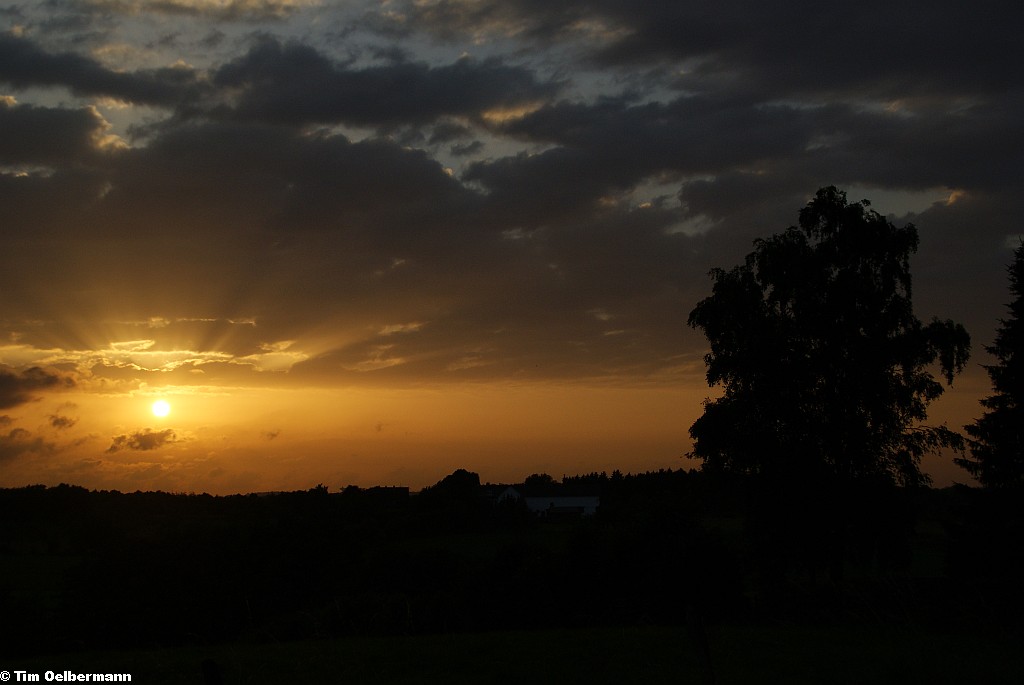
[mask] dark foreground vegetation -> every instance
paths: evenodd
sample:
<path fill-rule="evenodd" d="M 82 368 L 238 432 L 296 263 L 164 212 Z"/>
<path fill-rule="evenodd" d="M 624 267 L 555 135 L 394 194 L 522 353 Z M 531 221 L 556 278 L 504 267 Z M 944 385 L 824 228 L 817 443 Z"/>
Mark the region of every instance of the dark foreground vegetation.
<path fill-rule="evenodd" d="M 316 683 L 478 685 L 520 685 L 526 680 L 563 685 L 619 685 L 626 683 L 661 685 L 711 682 L 709 671 L 690 646 L 691 637 L 685 626 L 633 626 L 382 637 L 349 637 L 264 644 L 242 643 L 147 650 L 90 652 L 61 655 L 60 666 L 79 672 L 123 671 L 133 673 L 133 682 L 163 684 L 203 682 L 204 673 L 217 673 L 206 682 L 266 684 L 309 682 Z M 715 682 L 722 684 L 859 685 L 866 683 L 925 683 L 932 685 L 974 683 L 1018 685 L 1024 666 L 1019 634 L 954 634 L 930 631 L 915 626 L 857 627 L 819 627 L 716 624 L 707 628 Z M 43 673 L 54 666 L 54 657 L 23 659 L 25 670 Z"/>
<path fill-rule="evenodd" d="M 60 657 L 91 661 L 98 650 L 152 673 L 191 667 L 208 657 L 241 673 L 253 658 L 282 661 L 268 671 L 280 675 L 290 657 L 346 669 L 379 668 L 381 675 L 351 682 L 427 682 L 430 668 L 441 668 L 455 683 L 493 662 L 483 682 L 505 682 L 498 672 L 515 667 L 515 651 L 532 660 L 546 648 L 567 656 L 609 642 L 649 644 L 629 650 L 652 674 L 645 682 L 661 682 L 658 669 L 710 678 L 734 673 L 782 659 L 795 679 L 825 664 L 844 644 L 860 653 L 860 673 L 875 680 L 898 676 L 896 664 L 955 662 L 980 674 L 1021 676 L 1021 663 L 1009 648 L 1023 636 L 1024 504 L 1012 492 L 955 487 L 854 493 L 865 506 L 851 509 L 838 493 L 787 493 L 785 502 L 749 479 L 685 471 L 567 478 L 561 482 L 532 478 L 553 493 L 600 491 L 601 507 L 593 517 L 537 518 L 519 500 L 498 501 L 474 474 L 459 471 L 417 495 L 398 489 L 358 489 L 221 497 L 156 493 L 91 492 L 71 485 L 0 490 L 0 655 L 5 663 Z M 466 662 L 458 667 L 420 664 L 420 680 L 380 654 L 392 643 L 396 659 L 425 660 L 419 650 L 450 649 Z M 588 673 L 613 653 L 602 647 L 575 673 Z M 595 682 L 611 682 L 607 665 Z M 187 654 L 185 665 L 167 654 Z M 860 518 L 834 515 L 859 510 Z"/>

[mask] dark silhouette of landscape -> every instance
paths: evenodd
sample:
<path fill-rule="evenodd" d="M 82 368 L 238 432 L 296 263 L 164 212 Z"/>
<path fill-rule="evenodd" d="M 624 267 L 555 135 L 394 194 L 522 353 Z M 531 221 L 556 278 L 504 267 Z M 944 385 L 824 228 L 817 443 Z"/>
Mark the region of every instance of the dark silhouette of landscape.
<path fill-rule="evenodd" d="M 464 673 L 494 664 L 483 646 L 466 651 L 471 636 L 495 635 L 500 643 L 521 643 L 525 634 L 569 660 L 574 639 L 653 645 L 672 635 L 658 657 L 644 657 L 650 682 L 671 682 L 685 672 L 710 684 L 764 671 L 754 654 L 813 663 L 811 681 L 845 682 L 829 654 L 830 642 L 867 641 L 849 646 L 864 663 L 848 677 L 900 682 L 933 672 L 950 679 L 1015 682 L 1023 665 L 1002 648 L 1020 638 L 1024 597 L 1024 499 L 1021 495 L 1021 288 L 1024 246 L 1009 269 L 1013 302 L 992 351 L 995 394 L 982 403 L 987 412 L 965 439 L 947 426 L 927 426 L 927 406 L 943 392 L 934 370 L 949 384 L 966 363 L 971 343 L 962 325 L 936 319 L 925 325 L 912 314 L 908 257 L 918 244 L 914 226 L 899 228 L 834 188 L 824 188 L 800 214 L 800 227 L 758 242 L 741 267 L 713 271 L 714 291 L 689 317 L 709 337 L 708 383 L 725 387 L 691 429 L 700 470 L 572 475 L 531 474 L 518 483 L 482 483 L 478 474 L 460 468 L 417 493 L 403 487 L 318 486 L 304 491 L 225 496 L 90 490 L 66 484 L 0 490 L 1 657 L 34 660 L 79 654 L 298 644 L 322 658 L 352 639 L 459 636 L 450 648 L 467 659 Z M 921 455 L 941 448 L 973 454 L 958 460 L 982 485 L 932 488 L 919 466 Z M 205 656 L 187 671 L 209 683 L 240 680 L 215 657 Z M 590 682 L 599 668 L 610 683 L 621 654 L 603 667 L 580 667 L 565 682 Z M 796 642 L 763 646 L 772 634 L 806 630 Z M 681 655 L 690 661 L 681 671 L 656 670 Z M 954 645 L 923 656 L 922 644 Z M 977 655 L 979 646 L 991 644 L 997 659 Z"/>
<path fill-rule="evenodd" d="M 751 520 L 748 514 L 764 510 L 750 478 L 678 470 L 638 474 L 593 474 L 545 480 L 549 491 L 600 493 L 600 510 L 593 516 L 566 514 L 555 520 L 530 512 L 521 499 L 495 500 L 496 487 L 481 485 L 475 474 L 459 470 L 418 494 L 402 488 L 357 488 L 221 497 L 153 492 L 93 492 L 69 485 L 0 490 L 3 615 L 18 618 L 0 623 L 3 656 L 19 658 L 111 649 L 161 649 L 234 643 L 265 644 L 359 636 L 409 636 L 519 630 L 581 629 L 593 626 L 680 626 L 690 637 L 676 647 L 714 663 L 706 633 L 724 625 L 852 626 L 869 631 L 906 625 L 961 634 L 1017 632 L 1024 601 L 1019 580 L 1024 569 L 1024 507 L 1011 493 L 963 487 L 879 493 L 869 518 L 852 522 L 841 559 L 818 510 L 799 511 L 779 501 L 773 521 Z"/>

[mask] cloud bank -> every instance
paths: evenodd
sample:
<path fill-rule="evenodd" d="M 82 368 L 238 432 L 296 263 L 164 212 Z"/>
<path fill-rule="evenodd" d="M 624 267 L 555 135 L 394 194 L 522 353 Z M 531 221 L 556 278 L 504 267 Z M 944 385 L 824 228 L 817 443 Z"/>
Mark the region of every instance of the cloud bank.
<path fill-rule="evenodd" d="M 919 309 L 963 320 L 980 342 L 992 334 L 1002 298 L 1002 267 L 1020 227 L 1016 205 L 1024 170 L 1024 86 L 1020 75 L 1019 8 L 1015 3 L 869 3 L 845 11 L 804 2 L 780 8 L 739 0 L 725 3 L 473 1 L 362 3 L 270 2 L 175 2 L 81 2 L 12 8 L 0 44 L 0 191 L 5 248 L 0 255 L 0 331 L 9 341 L 0 358 L 13 369 L 0 375 L 0 408 L 16 406 L 36 391 L 27 364 L 59 364 L 92 382 L 325 385 L 531 379 L 612 382 L 675 382 L 699 363 L 705 342 L 684 326 L 688 311 L 708 290 L 707 270 L 738 262 L 755 237 L 783 230 L 819 185 L 836 184 L 922 231 L 915 271 Z"/>

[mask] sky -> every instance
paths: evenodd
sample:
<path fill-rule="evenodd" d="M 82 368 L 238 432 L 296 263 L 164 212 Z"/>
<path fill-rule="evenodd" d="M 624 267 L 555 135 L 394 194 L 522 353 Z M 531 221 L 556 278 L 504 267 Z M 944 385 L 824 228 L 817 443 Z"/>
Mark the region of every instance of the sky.
<path fill-rule="evenodd" d="M 933 408 L 931 421 L 958 429 L 981 414 L 977 401 L 991 391 L 982 365 L 1008 298 L 1006 268 L 1023 231 L 1019 207 L 1024 178 L 1024 11 L 1019 2 L 862 2 L 846 7 L 817 2 L 630 0 L 353 0 L 50 0 L 0 3 L 0 488 L 65 482 L 101 489 L 226 493 L 382 484 L 423 487 L 462 467 L 492 482 L 518 481 L 527 475 L 691 468 L 689 427 L 716 392 L 704 382 L 706 339 L 685 324 L 693 305 L 711 293 L 710 269 L 740 264 L 755 238 L 783 231 L 820 186 L 835 185 L 898 223 L 917 225 L 921 244 L 913 263 L 915 313 L 961 321 L 973 337 L 972 364 Z M 945 454 L 923 463 L 937 485 L 971 481 Z M 162 398 L 171 412 L 157 417 L 150 407 Z"/>

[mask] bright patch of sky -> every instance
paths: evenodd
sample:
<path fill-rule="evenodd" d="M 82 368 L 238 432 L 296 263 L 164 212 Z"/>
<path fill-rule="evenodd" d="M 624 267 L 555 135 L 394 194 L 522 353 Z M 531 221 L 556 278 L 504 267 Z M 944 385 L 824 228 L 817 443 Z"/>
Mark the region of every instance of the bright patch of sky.
<path fill-rule="evenodd" d="M 947 188 L 930 188 L 922 190 L 904 190 L 891 188 L 887 189 L 854 185 L 845 187 L 849 201 L 859 201 L 863 199 L 869 199 L 872 209 L 888 216 L 892 215 L 898 218 L 906 215 L 920 213 L 930 208 L 933 204 L 948 201 L 952 191 Z"/>

